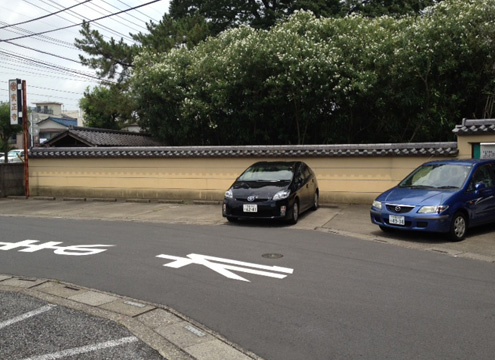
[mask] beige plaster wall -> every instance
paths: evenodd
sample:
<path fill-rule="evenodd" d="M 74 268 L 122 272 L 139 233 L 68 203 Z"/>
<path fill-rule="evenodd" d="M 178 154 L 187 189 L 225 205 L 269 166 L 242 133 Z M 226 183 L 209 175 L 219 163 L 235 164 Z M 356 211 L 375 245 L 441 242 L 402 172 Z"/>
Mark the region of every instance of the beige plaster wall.
<path fill-rule="evenodd" d="M 331 157 L 329 158 L 268 159 L 244 158 L 170 158 L 114 159 L 110 158 L 100 159 L 30 159 L 30 195 L 36 196 L 99 197 L 204 200 L 222 200 L 224 193 L 236 178 L 246 167 L 259 160 L 303 160 L 315 171 L 320 186 L 320 198 L 322 203 L 370 203 L 378 194 L 395 185 L 412 170 L 424 162 L 439 158 L 417 157 Z"/>
<path fill-rule="evenodd" d="M 488 143 L 495 142 L 495 137 L 492 133 L 491 135 L 467 135 L 459 136 L 457 140 L 458 142 L 458 147 L 459 153 L 457 158 L 462 159 L 472 158 L 472 148 L 473 144 Z"/>

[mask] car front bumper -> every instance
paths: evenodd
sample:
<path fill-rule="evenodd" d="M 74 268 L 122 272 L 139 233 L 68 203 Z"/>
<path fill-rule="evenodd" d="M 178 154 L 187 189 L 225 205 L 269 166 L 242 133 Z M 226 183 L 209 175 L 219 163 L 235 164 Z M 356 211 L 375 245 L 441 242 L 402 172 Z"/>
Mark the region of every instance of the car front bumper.
<path fill-rule="evenodd" d="M 233 199 L 225 199 L 223 203 L 222 212 L 223 217 L 229 217 L 243 219 L 284 219 L 288 218 L 291 204 L 288 199 L 276 201 L 273 200 L 255 203 L 245 202 Z M 256 211 L 249 212 L 245 211 L 244 205 L 256 205 Z"/>
<path fill-rule="evenodd" d="M 448 232 L 450 228 L 451 218 L 449 214 L 419 214 L 416 212 L 412 212 L 404 214 L 396 214 L 384 209 L 380 210 L 373 207 L 370 211 L 371 222 L 382 227 L 393 229 L 400 229 L 417 231 L 434 232 L 444 233 Z M 390 215 L 400 216 L 404 216 L 404 225 L 390 224 Z"/>

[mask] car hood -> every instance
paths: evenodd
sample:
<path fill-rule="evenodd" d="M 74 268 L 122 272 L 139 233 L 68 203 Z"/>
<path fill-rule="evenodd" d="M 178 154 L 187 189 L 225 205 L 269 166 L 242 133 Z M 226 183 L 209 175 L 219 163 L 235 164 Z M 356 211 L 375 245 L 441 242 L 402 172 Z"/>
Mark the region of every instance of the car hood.
<path fill-rule="evenodd" d="M 239 182 L 235 182 L 232 187 L 232 191 L 235 198 L 246 198 L 249 196 L 258 196 L 258 198 L 267 199 L 271 199 L 276 193 L 289 187 L 289 182 L 249 182 L 241 181 Z"/>
<path fill-rule="evenodd" d="M 384 202 L 405 205 L 436 205 L 445 203 L 448 199 L 454 195 L 457 191 L 448 190 L 422 189 L 400 188 L 396 187 L 391 189 L 379 196 L 378 200 Z"/>

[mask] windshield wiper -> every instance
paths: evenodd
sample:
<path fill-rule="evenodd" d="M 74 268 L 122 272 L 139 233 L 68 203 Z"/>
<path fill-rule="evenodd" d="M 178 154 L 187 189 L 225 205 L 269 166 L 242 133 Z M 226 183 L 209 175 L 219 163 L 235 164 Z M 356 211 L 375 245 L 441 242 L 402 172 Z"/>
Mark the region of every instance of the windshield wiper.
<path fill-rule="evenodd" d="M 430 189 L 434 188 L 433 186 L 421 185 L 401 185 L 400 187 L 406 188 L 417 189 Z"/>
<path fill-rule="evenodd" d="M 451 185 L 445 185 L 447 186 L 442 186 L 436 188 L 438 189 L 458 189 L 459 187 Z"/>

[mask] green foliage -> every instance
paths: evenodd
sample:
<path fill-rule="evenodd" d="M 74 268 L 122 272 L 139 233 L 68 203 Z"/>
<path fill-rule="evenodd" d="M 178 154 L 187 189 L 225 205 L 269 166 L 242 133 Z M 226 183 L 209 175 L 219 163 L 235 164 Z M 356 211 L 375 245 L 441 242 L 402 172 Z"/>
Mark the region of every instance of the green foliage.
<path fill-rule="evenodd" d="M 134 113 L 135 105 L 127 92 L 124 84 L 119 85 L 103 86 L 95 87 L 91 92 L 88 88 L 85 92 L 84 96 L 80 101 L 80 107 L 84 113 L 84 117 L 85 125 L 90 127 L 112 129 L 118 130 L 127 125 L 136 121 Z"/>
<path fill-rule="evenodd" d="M 353 14 L 360 14 L 367 17 L 377 17 L 385 15 L 393 16 L 410 15 L 418 14 L 425 8 L 440 2 L 442 0 L 345 0 L 342 6 L 342 11 L 348 15 Z"/>
<path fill-rule="evenodd" d="M 167 53 L 148 50 L 137 55 L 131 85 L 142 126 L 170 145 L 344 143 L 423 141 L 440 141 L 453 139 L 452 126 L 463 117 L 479 117 L 486 94 L 493 93 L 494 51 L 495 32 L 490 19 L 495 18 L 495 4 L 479 0 L 449 0 L 423 10 L 422 16 L 374 17 L 355 15 L 343 18 L 320 18 L 308 12 L 298 11 L 288 19 L 267 30 L 243 26 L 224 32 L 190 49 L 173 49 Z"/>
<path fill-rule="evenodd" d="M 229 0 L 172 0 L 170 4 L 170 15 L 175 19 L 185 18 L 199 15 L 203 17 L 210 25 L 212 35 L 217 35 L 223 31 L 245 25 L 258 29 L 269 29 L 278 22 L 286 19 L 297 11 L 310 11 L 317 17 L 341 17 L 350 14 L 362 14 L 368 17 L 375 17 L 383 15 L 394 15 L 417 14 L 426 7 L 439 1 L 433 0 L 349 0 L 345 1 L 337 0 L 283 0 L 261 1 L 251 0 L 247 1 Z"/>
<path fill-rule="evenodd" d="M 75 39 L 75 46 L 90 56 L 90 57 L 79 55 L 80 60 L 82 64 L 96 70 L 99 77 L 112 79 L 117 77 L 118 81 L 122 81 L 128 77 L 132 63 L 133 56 L 137 54 L 138 50 L 138 46 L 129 46 L 121 38 L 118 42 L 112 38 L 108 41 L 104 40 L 102 35 L 96 30 L 91 30 L 89 24 L 84 21 L 80 34 L 84 37 L 81 39 Z"/>
<path fill-rule="evenodd" d="M 10 125 L 10 107 L 8 102 L 0 102 L 0 148 L 3 153 L 5 153 L 4 159 L 0 159 L 0 161 L 7 162 L 7 154 L 10 149 L 8 141 L 11 137 L 21 132 L 23 127 L 19 125 Z"/>

